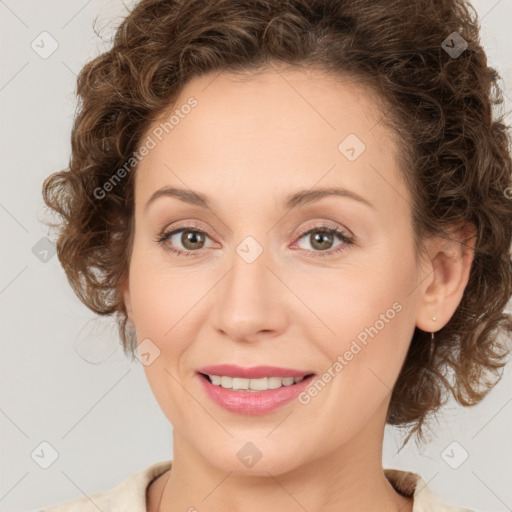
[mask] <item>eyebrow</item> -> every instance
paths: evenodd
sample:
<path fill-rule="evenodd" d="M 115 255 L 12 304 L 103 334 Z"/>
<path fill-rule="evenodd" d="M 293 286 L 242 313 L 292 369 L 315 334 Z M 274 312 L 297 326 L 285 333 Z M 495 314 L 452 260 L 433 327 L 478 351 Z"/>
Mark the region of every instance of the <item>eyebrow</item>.
<path fill-rule="evenodd" d="M 344 188 L 320 188 L 318 189 L 298 191 L 286 197 L 285 204 L 285 209 L 290 210 L 306 204 L 318 201 L 325 198 L 334 196 L 350 198 L 366 205 L 371 208 L 376 209 L 369 201 L 354 192 Z M 208 197 L 203 194 L 189 190 L 172 187 L 164 187 L 155 191 L 146 203 L 144 209 L 147 210 L 148 206 L 158 198 L 164 196 L 176 198 L 186 203 L 202 207 L 203 208 L 211 209 L 211 204 Z"/>

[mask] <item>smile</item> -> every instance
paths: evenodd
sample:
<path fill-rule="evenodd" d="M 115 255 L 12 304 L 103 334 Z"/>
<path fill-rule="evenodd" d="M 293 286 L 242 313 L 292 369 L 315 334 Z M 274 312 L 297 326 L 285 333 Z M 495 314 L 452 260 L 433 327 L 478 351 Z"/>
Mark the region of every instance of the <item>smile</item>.
<path fill-rule="evenodd" d="M 250 392 L 265 391 L 271 389 L 277 389 L 286 386 L 290 386 L 298 383 L 302 381 L 305 377 L 274 377 L 255 379 L 251 379 L 236 377 L 212 375 L 206 375 L 206 376 L 212 384 L 226 389 L 230 389 L 236 391 L 246 391 Z"/>
<path fill-rule="evenodd" d="M 196 375 L 200 382 L 200 385 L 207 398 L 214 404 L 230 412 L 243 415 L 261 415 L 269 413 L 290 403 L 303 391 L 309 386 L 315 373 L 311 372 L 287 368 L 263 366 L 248 368 L 225 364 L 199 368 Z"/>

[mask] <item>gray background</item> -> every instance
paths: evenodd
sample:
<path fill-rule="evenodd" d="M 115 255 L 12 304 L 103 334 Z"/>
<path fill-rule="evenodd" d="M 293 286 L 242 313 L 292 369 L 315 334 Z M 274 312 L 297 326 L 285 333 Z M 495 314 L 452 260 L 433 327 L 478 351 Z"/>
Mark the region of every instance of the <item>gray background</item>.
<path fill-rule="evenodd" d="M 97 319 L 73 294 L 51 245 L 44 244 L 48 229 L 39 221 L 44 214 L 41 192 L 42 181 L 50 173 L 66 167 L 70 152 L 70 133 L 75 107 L 74 91 L 76 75 L 85 62 L 107 48 L 110 35 L 126 12 L 121 1 L 77 0 L 0 0 L 0 116 L 1 164 L 0 219 L 2 227 L 2 262 L 0 266 L 1 346 L 1 455 L 0 507 L 2 511 L 35 510 L 111 488 L 130 475 L 158 461 L 172 458 L 172 429 L 152 395 L 141 365 L 124 359 L 112 319 Z M 512 511 L 512 364 L 508 365 L 503 380 L 480 406 L 465 410 L 452 403 L 443 411 L 429 445 L 418 450 L 413 441 L 397 454 L 401 433 L 389 427 L 385 433 L 384 466 L 419 472 L 434 492 L 446 500 L 481 511 Z M 472 2 L 482 19 L 482 39 L 491 65 L 496 67 L 503 77 L 508 111 L 512 102 L 512 33 L 512 0 Z M 47 31 L 59 46 L 50 56 L 39 54 L 51 50 L 52 39 L 40 33 Z M 103 40 L 94 33 L 92 24 L 95 17 Z M 51 462 L 52 452 L 58 457 L 46 470 L 40 466 Z M 39 43 L 38 54 L 30 45 Z"/>

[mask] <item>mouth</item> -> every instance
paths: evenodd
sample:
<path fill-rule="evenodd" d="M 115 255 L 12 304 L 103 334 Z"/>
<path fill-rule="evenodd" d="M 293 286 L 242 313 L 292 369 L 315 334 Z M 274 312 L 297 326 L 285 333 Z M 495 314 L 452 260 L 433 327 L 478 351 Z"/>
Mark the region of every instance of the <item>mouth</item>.
<path fill-rule="evenodd" d="M 221 387 L 227 390 L 245 392 L 261 392 L 295 385 L 314 376 L 314 372 L 298 377 L 287 377 L 277 376 L 258 378 L 256 379 L 252 378 L 234 377 L 223 375 L 215 375 L 198 372 L 200 376 L 207 380 L 212 385 Z"/>
<path fill-rule="evenodd" d="M 309 387 L 315 375 L 315 372 L 296 370 L 287 368 L 265 367 L 242 368 L 234 365 L 217 365 L 200 368 L 196 373 L 204 393 L 216 405 L 232 413 L 243 415 L 261 415 L 269 413 L 290 403 Z"/>

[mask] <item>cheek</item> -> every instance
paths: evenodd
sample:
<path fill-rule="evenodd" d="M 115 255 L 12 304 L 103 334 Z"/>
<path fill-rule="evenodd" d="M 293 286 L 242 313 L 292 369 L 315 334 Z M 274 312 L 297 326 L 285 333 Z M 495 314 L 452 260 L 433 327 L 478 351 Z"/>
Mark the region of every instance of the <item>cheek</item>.
<path fill-rule="evenodd" d="M 176 373 L 174 369 L 165 364 L 161 356 L 149 365 L 144 367 L 145 375 L 154 397 L 163 413 L 170 423 L 175 427 L 179 427 L 182 420 L 183 410 L 188 406 L 181 403 L 175 398 L 180 396 L 180 388 L 175 379 Z M 186 400 L 187 396 L 182 398 Z"/>
<path fill-rule="evenodd" d="M 376 262 L 375 265 L 368 264 L 365 268 L 343 268 L 331 271 L 323 277 L 315 273 L 314 278 L 307 281 L 302 280 L 301 286 L 296 288 L 297 293 L 322 324 L 319 328 L 323 331 L 326 345 L 335 348 L 337 341 L 350 340 L 360 334 L 363 339 L 365 330 L 376 324 L 378 332 L 388 330 L 389 325 L 396 324 L 399 316 L 397 312 L 404 300 L 406 287 L 405 283 L 402 279 L 394 280 L 386 276 L 397 276 L 396 271 Z"/>
<path fill-rule="evenodd" d="M 409 293 L 413 289 L 414 275 L 413 260 L 406 258 L 402 251 L 401 255 L 387 254 L 386 258 L 381 258 L 379 254 L 362 266 L 340 269 L 337 278 L 322 279 L 307 283 L 302 289 L 302 297 L 311 297 L 310 308 L 317 313 L 323 323 L 315 322 L 319 325 L 317 334 L 312 337 L 326 356 L 332 372 L 338 375 L 343 373 L 347 383 L 357 383 L 361 392 L 368 391 L 380 379 L 391 388 L 399 372 L 407 351 L 414 329 L 414 310 Z M 341 366 L 331 367 L 341 359 Z"/>
<path fill-rule="evenodd" d="M 187 304 L 193 304 L 193 288 L 183 282 L 184 277 L 173 272 L 171 268 L 163 268 L 165 261 L 155 261 L 155 251 L 144 248 L 134 249 L 130 269 L 130 296 L 134 321 L 139 339 L 151 338 L 157 345 L 172 337 L 174 326 L 185 313 L 184 309 Z"/>
<path fill-rule="evenodd" d="M 139 344 L 146 339 L 150 340 L 149 347 L 152 363 L 143 367 L 149 382 L 158 401 L 163 400 L 169 404 L 169 396 L 176 385 L 173 377 L 179 379 L 180 364 L 183 364 L 187 349 L 193 339 L 194 319 L 193 308 L 204 291 L 190 277 L 190 273 L 173 271 L 170 267 L 163 268 L 165 261 L 149 261 L 152 257 L 145 257 L 146 251 L 140 249 L 133 252 L 130 270 L 130 295 L 133 319 Z"/>
<path fill-rule="evenodd" d="M 139 343 L 147 339 L 151 341 L 149 345 L 157 355 L 151 367 L 146 367 L 149 371 L 154 372 L 158 371 L 165 376 L 165 369 L 176 375 L 182 356 L 193 338 L 193 326 L 194 316 L 191 311 L 192 305 L 197 302 L 197 298 L 189 297 L 191 293 L 183 292 L 188 287 L 176 285 L 176 280 L 156 276 L 147 271 L 146 277 L 137 282 L 133 288 L 134 296 L 132 300 L 133 317 Z"/>

